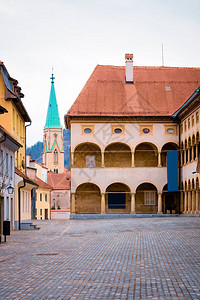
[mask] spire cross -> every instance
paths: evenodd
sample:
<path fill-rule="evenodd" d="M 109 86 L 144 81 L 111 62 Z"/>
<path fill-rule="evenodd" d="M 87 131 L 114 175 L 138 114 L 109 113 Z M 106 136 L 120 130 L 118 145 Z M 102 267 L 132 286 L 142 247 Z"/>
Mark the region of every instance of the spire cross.
<path fill-rule="evenodd" d="M 54 77 L 52 72 L 52 75 L 50 79 L 52 80 L 51 83 L 55 83 L 54 82 L 55 77 Z M 53 71 L 53 70 L 52 69 L 52 71 Z"/>

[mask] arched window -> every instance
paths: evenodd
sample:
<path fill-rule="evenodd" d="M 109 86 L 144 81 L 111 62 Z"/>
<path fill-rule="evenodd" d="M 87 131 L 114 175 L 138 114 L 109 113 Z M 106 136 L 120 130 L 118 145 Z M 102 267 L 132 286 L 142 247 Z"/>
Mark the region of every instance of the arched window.
<path fill-rule="evenodd" d="M 57 149 L 55 149 L 54 154 L 54 163 L 58 163 L 58 153 Z"/>

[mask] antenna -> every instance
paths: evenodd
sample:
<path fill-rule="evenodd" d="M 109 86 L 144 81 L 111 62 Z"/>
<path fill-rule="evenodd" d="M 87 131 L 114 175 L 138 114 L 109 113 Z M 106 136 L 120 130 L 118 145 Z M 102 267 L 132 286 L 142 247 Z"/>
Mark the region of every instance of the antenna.
<path fill-rule="evenodd" d="M 164 68 L 164 51 L 163 42 L 162 45 L 162 65 Z"/>

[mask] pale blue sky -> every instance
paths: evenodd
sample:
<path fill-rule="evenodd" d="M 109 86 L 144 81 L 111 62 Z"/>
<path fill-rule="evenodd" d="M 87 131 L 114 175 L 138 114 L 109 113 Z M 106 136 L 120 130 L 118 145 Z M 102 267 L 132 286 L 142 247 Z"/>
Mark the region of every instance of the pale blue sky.
<path fill-rule="evenodd" d="M 0 58 L 5 64 L 11 76 L 17 79 L 25 96 L 23 101 L 32 121 L 32 125 L 27 130 L 28 137 L 27 142 L 29 146 L 42 138 L 49 98 L 51 69 L 53 65 L 55 78 L 55 86 L 61 121 L 64 125 L 63 117 L 74 101 L 96 65 L 101 64 L 124 65 L 124 55 L 129 52 L 134 53 L 134 65 L 150 65 L 157 66 L 162 64 L 161 46 L 164 42 L 164 61 L 166 66 L 200 67 L 200 20 L 199 16 L 200 6 L 200 0 L 129 0 L 125 1 L 119 0 L 39 0 L 0 0 Z"/>

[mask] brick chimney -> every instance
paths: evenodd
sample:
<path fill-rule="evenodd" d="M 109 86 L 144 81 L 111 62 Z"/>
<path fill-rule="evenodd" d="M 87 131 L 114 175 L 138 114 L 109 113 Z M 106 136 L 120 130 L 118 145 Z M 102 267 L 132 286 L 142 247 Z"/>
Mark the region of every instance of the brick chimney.
<path fill-rule="evenodd" d="M 126 75 L 125 80 L 126 80 L 126 84 L 133 84 L 133 54 L 125 54 L 126 71 Z"/>

